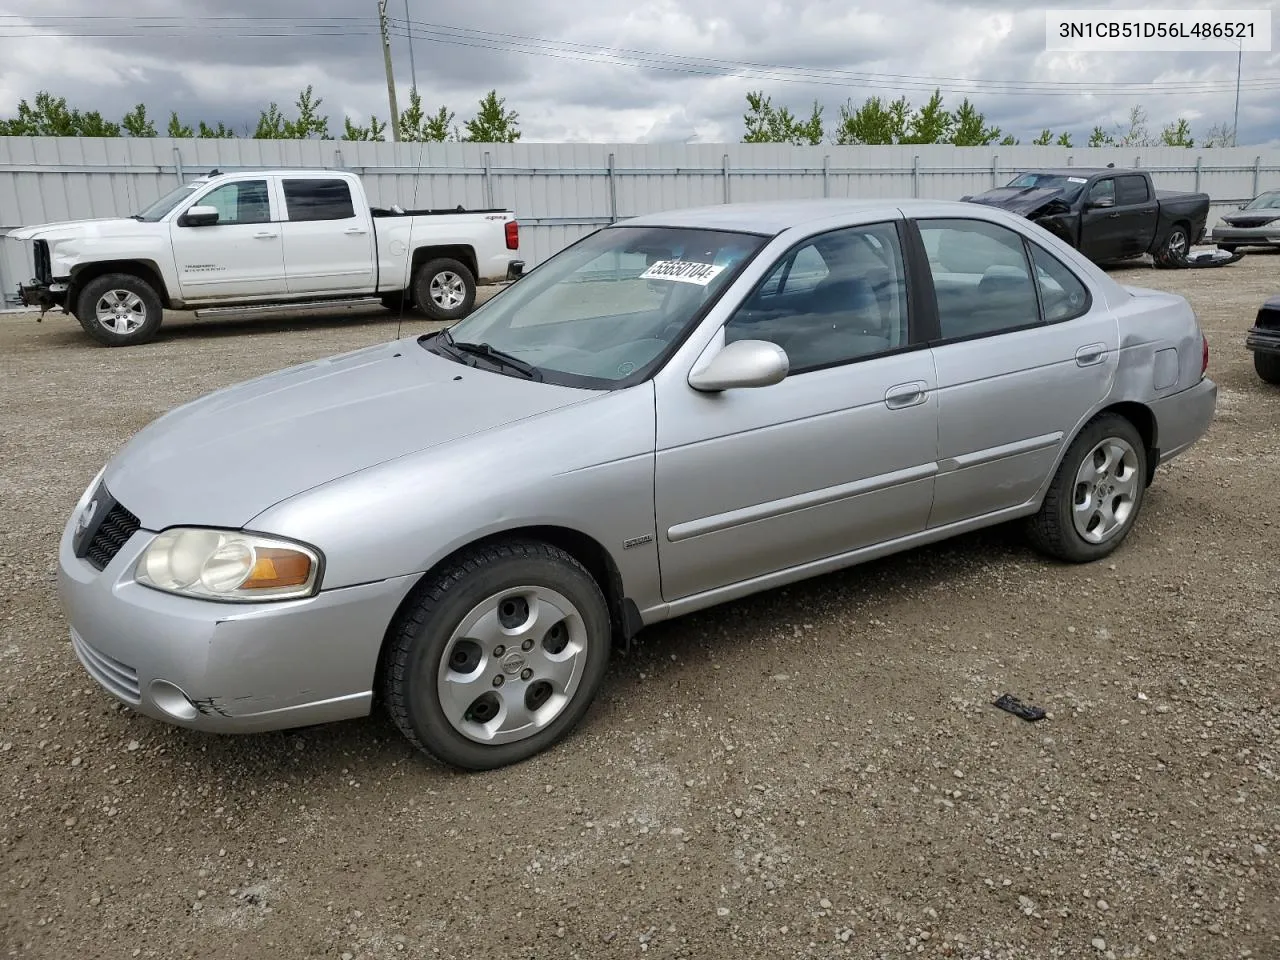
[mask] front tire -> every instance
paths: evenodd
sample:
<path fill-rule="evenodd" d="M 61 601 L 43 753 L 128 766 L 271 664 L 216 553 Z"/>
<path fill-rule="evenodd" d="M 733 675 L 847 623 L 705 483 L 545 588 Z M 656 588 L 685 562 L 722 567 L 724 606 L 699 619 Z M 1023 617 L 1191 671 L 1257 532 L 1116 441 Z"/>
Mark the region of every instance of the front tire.
<path fill-rule="evenodd" d="M 1129 420 L 1117 414 L 1103 414 L 1088 423 L 1071 445 L 1061 463 L 1039 512 L 1027 522 L 1027 536 L 1034 548 L 1052 558 L 1071 563 L 1093 562 L 1110 554 L 1123 542 L 1135 523 L 1144 500 L 1149 458 L 1141 435 Z"/>
<path fill-rule="evenodd" d="M 469 268 L 461 262 L 451 258 L 438 258 L 421 265 L 414 278 L 414 297 L 417 307 L 431 318 L 438 321 L 455 321 L 469 314 L 473 307 L 476 297 L 476 280 Z"/>
<path fill-rule="evenodd" d="M 89 282 L 79 293 L 74 312 L 83 329 L 94 339 L 103 345 L 112 347 L 142 344 L 153 339 L 161 325 L 163 309 L 159 295 L 151 285 L 139 277 L 129 274 L 106 274 Z"/>
<path fill-rule="evenodd" d="M 591 705 L 606 672 L 611 649 L 611 621 L 605 596 L 591 574 L 567 552 L 539 541 L 517 541 L 473 548 L 428 578 L 407 605 L 391 632 L 382 670 L 382 694 L 393 721 L 410 743 L 445 763 L 468 770 L 488 770 L 523 761 L 554 745 L 573 729 Z"/>
<path fill-rule="evenodd" d="M 1254 366 L 1259 377 L 1267 383 L 1280 386 L 1280 355 L 1258 352 L 1254 352 Z"/>

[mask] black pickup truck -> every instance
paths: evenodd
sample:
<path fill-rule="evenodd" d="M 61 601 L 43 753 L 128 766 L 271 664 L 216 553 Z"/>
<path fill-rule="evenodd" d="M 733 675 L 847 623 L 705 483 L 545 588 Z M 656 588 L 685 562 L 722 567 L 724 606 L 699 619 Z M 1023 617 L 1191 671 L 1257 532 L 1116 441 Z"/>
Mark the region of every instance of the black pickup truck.
<path fill-rule="evenodd" d="M 1001 208 L 1030 219 L 1072 245 L 1098 264 L 1150 254 L 1159 259 L 1181 259 L 1204 237 L 1211 199 L 1206 193 L 1188 193 L 1156 190 L 1149 173 L 1134 169 L 1068 167 L 1021 172 L 1005 186 L 961 199 Z"/>

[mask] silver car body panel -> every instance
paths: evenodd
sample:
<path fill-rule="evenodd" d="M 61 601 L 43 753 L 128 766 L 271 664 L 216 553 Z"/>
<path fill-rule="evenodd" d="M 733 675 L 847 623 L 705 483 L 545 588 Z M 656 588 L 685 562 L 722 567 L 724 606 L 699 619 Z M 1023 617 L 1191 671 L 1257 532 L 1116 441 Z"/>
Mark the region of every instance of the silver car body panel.
<path fill-rule="evenodd" d="M 60 586 L 71 625 L 91 664 L 118 662 L 137 673 L 143 712 L 210 730 L 267 729 L 368 712 L 378 651 L 401 603 L 421 576 L 460 549 L 486 537 L 550 527 L 588 537 L 608 554 L 625 598 L 645 624 L 1036 511 L 1074 435 L 1102 409 L 1125 403 L 1150 411 L 1162 460 L 1180 452 L 1202 435 L 1213 415 L 1217 387 L 1201 377 L 1201 331 L 1185 299 L 1122 286 L 1069 246 L 1024 219 L 1000 210 L 962 203 L 831 200 L 717 206 L 635 218 L 625 224 L 737 230 L 772 236 L 650 380 L 612 391 L 553 386 L 451 363 L 407 339 L 291 368 L 213 394 L 174 410 L 143 430 L 105 469 L 105 486 L 142 524 L 101 574 L 69 551 L 74 514 L 62 539 Z M 905 217 L 979 218 L 1023 233 L 1067 264 L 1090 289 L 1092 310 L 1077 320 L 959 342 L 934 344 L 791 376 L 770 387 L 701 394 L 688 386 L 689 373 L 724 345 L 723 324 L 784 252 L 806 238 L 840 227 Z M 241 606 L 163 595 L 133 582 L 132 564 L 157 532 L 177 523 L 240 527 L 310 543 L 325 557 L 322 591 L 309 599 Z M 175 683 L 195 702 L 220 706 L 186 720 L 161 711 L 146 693 L 155 678 Z"/>

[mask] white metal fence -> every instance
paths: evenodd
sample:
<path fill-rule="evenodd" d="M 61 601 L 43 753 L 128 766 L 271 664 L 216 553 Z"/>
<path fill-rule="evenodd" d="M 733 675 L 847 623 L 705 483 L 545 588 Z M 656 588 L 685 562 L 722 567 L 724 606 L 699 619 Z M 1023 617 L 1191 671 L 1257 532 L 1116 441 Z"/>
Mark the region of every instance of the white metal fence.
<path fill-rule="evenodd" d="M 614 220 L 664 209 L 728 202 L 829 196 L 957 198 L 1007 182 L 1017 171 L 1044 166 L 1137 166 L 1151 171 L 1161 189 L 1205 191 L 1214 201 L 1210 221 L 1264 189 L 1280 186 L 1280 149 L 1117 148 L 896 146 L 793 146 L 766 144 L 423 144 L 332 141 L 43 138 L 0 138 L 0 306 L 16 304 L 16 284 L 31 273 L 23 246 L 2 237 L 16 227 L 58 220 L 121 216 L 135 212 L 180 182 L 209 171 L 267 167 L 342 168 L 359 173 L 374 204 L 412 207 L 499 206 L 514 209 L 522 225 L 522 253 L 532 266 L 584 234 Z"/>

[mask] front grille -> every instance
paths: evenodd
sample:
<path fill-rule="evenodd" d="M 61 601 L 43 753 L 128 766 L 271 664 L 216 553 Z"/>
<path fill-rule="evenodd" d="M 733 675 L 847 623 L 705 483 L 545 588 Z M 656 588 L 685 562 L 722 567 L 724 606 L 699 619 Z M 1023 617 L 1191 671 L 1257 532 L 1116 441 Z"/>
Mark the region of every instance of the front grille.
<path fill-rule="evenodd" d="M 34 240 L 33 245 L 35 278 L 39 283 L 46 284 L 52 282 L 52 273 L 49 247 L 47 241 L 41 240 Z"/>
<path fill-rule="evenodd" d="M 1253 228 L 1265 226 L 1275 220 L 1275 217 L 1255 217 L 1253 218 L 1236 218 L 1228 222 L 1233 226 L 1243 228 Z"/>
<path fill-rule="evenodd" d="M 110 509 L 95 533 L 85 553 L 85 559 L 98 570 L 103 570 L 140 527 L 140 520 L 120 504 L 116 503 Z"/>
<path fill-rule="evenodd" d="M 71 637 L 74 650 L 87 671 L 93 678 L 115 696 L 134 704 L 141 703 L 140 686 L 137 673 L 135 669 L 93 648 L 73 629 Z"/>

